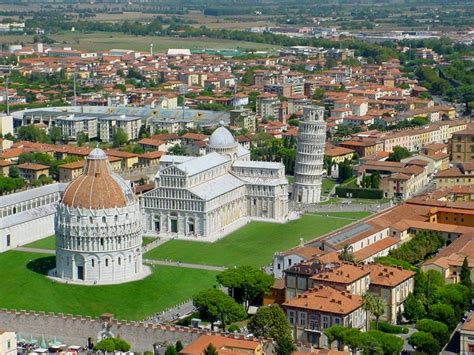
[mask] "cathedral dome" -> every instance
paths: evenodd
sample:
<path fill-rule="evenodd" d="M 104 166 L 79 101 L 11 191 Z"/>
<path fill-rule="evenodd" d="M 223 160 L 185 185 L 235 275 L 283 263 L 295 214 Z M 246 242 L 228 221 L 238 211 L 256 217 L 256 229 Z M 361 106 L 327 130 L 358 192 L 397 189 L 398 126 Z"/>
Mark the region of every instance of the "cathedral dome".
<path fill-rule="evenodd" d="M 218 149 L 233 148 L 237 146 L 237 143 L 232 134 L 229 130 L 222 126 L 218 128 L 212 133 L 212 134 L 209 139 L 209 147 L 214 149 Z"/>
<path fill-rule="evenodd" d="M 111 172 L 107 156 L 103 150 L 96 148 L 87 156 L 85 164 L 83 174 L 72 181 L 67 187 L 63 196 L 62 203 L 67 206 L 76 208 L 93 209 L 105 209 L 119 207 L 124 207 L 135 202 L 134 195 L 127 183 L 119 176 Z"/>

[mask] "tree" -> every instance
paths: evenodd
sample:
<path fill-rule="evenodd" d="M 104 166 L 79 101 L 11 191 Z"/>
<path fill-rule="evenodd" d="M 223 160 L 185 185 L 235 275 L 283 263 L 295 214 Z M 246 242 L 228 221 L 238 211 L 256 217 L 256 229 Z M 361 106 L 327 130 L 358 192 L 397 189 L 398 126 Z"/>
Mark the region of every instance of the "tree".
<path fill-rule="evenodd" d="M 388 161 L 400 162 L 403 159 L 411 156 L 411 153 L 405 148 L 400 146 L 396 146 L 392 149 L 394 150 L 389 154 Z"/>
<path fill-rule="evenodd" d="M 345 244 L 338 255 L 338 258 L 342 261 L 348 262 L 352 263 L 355 262 L 354 253 L 353 255 L 352 249 L 349 245 Z"/>
<path fill-rule="evenodd" d="M 328 328 L 327 328 L 323 331 L 326 336 L 328 337 L 328 343 L 329 347 L 331 347 L 330 345 L 335 341 L 337 341 L 337 346 L 338 350 L 342 350 L 343 349 L 344 339 L 344 333 L 348 328 L 338 325 L 334 325 Z"/>
<path fill-rule="evenodd" d="M 458 318 L 457 318 L 453 307 L 447 304 L 438 303 L 431 306 L 429 310 L 429 318 L 443 323 L 447 325 L 451 330 L 455 327 L 458 322 Z"/>
<path fill-rule="evenodd" d="M 380 173 L 377 171 L 370 175 L 371 183 L 371 188 L 378 189 L 380 184 L 380 178 L 381 180 Z"/>
<path fill-rule="evenodd" d="M 434 293 L 433 297 L 436 301 L 450 305 L 454 309 L 456 317 L 460 317 L 469 307 L 471 298 L 471 290 L 465 286 L 460 284 L 449 284 L 442 287 L 437 288 Z"/>
<path fill-rule="evenodd" d="M 33 142 L 49 143 L 51 142 L 49 138 L 44 131 L 34 125 L 25 125 L 27 126 L 22 126 L 18 128 L 17 132 L 17 136 L 19 140 L 25 140 Z"/>
<path fill-rule="evenodd" d="M 279 337 L 276 341 L 275 351 L 277 355 L 288 355 L 292 354 L 295 349 L 296 351 L 296 348 L 293 341 L 291 336 L 281 336 L 283 337 Z"/>
<path fill-rule="evenodd" d="M 432 334 L 434 338 L 438 340 L 440 344 L 446 344 L 449 339 L 450 333 L 447 325 L 441 322 L 429 319 L 422 319 L 416 322 L 416 329 L 419 331 L 423 331 Z"/>
<path fill-rule="evenodd" d="M 352 177 L 353 175 L 353 170 L 349 160 L 345 160 L 344 162 L 339 163 L 338 167 L 339 175 L 339 179 L 342 181 L 344 181 Z"/>
<path fill-rule="evenodd" d="M 221 323 L 223 329 L 225 329 L 225 325 L 231 322 L 239 321 L 245 318 L 246 314 L 242 308 L 229 296 L 225 294 L 221 291 L 216 289 L 208 289 L 200 292 L 194 296 L 193 301 L 194 306 L 198 309 L 202 317 L 209 320 L 211 323 L 211 328 L 213 328 L 214 323 L 219 320 Z"/>
<path fill-rule="evenodd" d="M 118 127 L 113 137 L 113 147 L 119 147 L 126 144 L 128 141 L 128 137 L 124 130 Z"/>
<path fill-rule="evenodd" d="M 115 350 L 115 343 L 113 338 L 107 338 L 100 341 L 94 346 L 94 350 L 99 351 L 110 352 L 114 352 Z"/>
<path fill-rule="evenodd" d="M 456 89 L 456 97 L 465 104 L 466 108 L 466 113 L 470 113 L 471 109 L 470 105 L 468 104 L 473 101 L 474 101 L 474 84 L 470 84 L 472 85 L 463 85 Z"/>
<path fill-rule="evenodd" d="M 410 293 L 404 303 L 404 308 L 403 315 L 408 321 L 413 322 L 414 322 L 424 317 L 426 314 L 425 308 L 420 300 L 419 300 L 411 293 Z"/>
<path fill-rule="evenodd" d="M 80 131 L 82 132 L 78 132 L 76 136 L 76 141 L 78 146 L 81 147 L 90 140 L 87 133 Z"/>
<path fill-rule="evenodd" d="M 217 350 L 211 342 L 203 351 L 203 354 L 206 355 L 218 355 L 218 351 Z"/>
<path fill-rule="evenodd" d="M 465 286 L 472 290 L 472 286 L 471 273 L 468 262 L 468 258 L 466 256 L 463 261 L 463 262 L 460 273 L 460 283 Z"/>
<path fill-rule="evenodd" d="M 218 282 L 225 287 L 231 289 L 232 297 L 238 302 L 244 305 L 245 309 L 247 310 L 253 300 L 267 292 L 273 284 L 273 277 L 269 275 L 257 268 L 250 266 L 240 266 L 238 267 L 228 269 L 220 273 L 217 277 Z"/>
<path fill-rule="evenodd" d="M 248 324 L 248 328 L 251 333 L 258 337 L 273 338 L 278 344 L 281 340 L 282 349 L 287 347 L 287 338 L 291 339 L 291 329 L 285 314 L 278 304 L 274 304 L 268 306 L 260 307 L 255 314 L 250 320 Z"/>
<path fill-rule="evenodd" d="M 165 351 L 165 355 L 177 355 L 178 353 L 176 349 L 173 345 L 168 345 Z"/>
<path fill-rule="evenodd" d="M 58 127 L 52 127 L 49 132 L 50 138 L 53 143 L 56 143 L 61 141 L 62 139 L 62 132 L 60 128 Z"/>
<path fill-rule="evenodd" d="M 369 313 L 376 317 L 376 324 L 378 329 L 379 318 L 384 314 L 386 305 L 383 299 L 371 293 L 366 292 L 362 297 L 362 308 L 366 311 L 367 315 L 366 319 L 369 320 L 368 312 Z"/>
<path fill-rule="evenodd" d="M 367 333 L 367 337 L 371 337 L 379 342 L 383 350 L 383 355 L 394 355 L 398 354 L 402 351 L 404 343 L 403 340 L 399 337 L 391 334 L 387 334 L 377 330 L 372 330 Z"/>
<path fill-rule="evenodd" d="M 128 352 L 131 348 L 130 344 L 126 341 L 120 338 L 106 338 L 97 343 L 94 347 L 94 350 L 98 351 L 111 352 L 119 351 L 124 352 Z"/>
<path fill-rule="evenodd" d="M 187 154 L 187 153 L 185 148 L 178 144 L 174 145 L 176 146 L 171 147 L 168 151 L 168 153 L 172 155 L 176 155 L 183 156 Z"/>
<path fill-rule="evenodd" d="M 19 172 L 19 170 L 17 166 L 12 166 L 9 168 L 9 172 L 8 176 L 11 178 L 18 178 L 20 177 Z"/>
<path fill-rule="evenodd" d="M 184 348 L 182 342 L 179 340 L 177 340 L 175 346 L 176 352 L 178 353 Z"/>
<path fill-rule="evenodd" d="M 364 337 L 365 337 L 362 332 L 358 329 L 354 328 L 348 328 L 344 333 L 343 337 L 344 341 L 344 344 L 348 346 L 355 355 L 359 349 L 361 349 L 364 343 Z"/>
<path fill-rule="evenodd" d="M 423 331 L 419 331 L 414 333 L 409 337 L 408 342 L 411 345 L 419 352 L 420 352 L 432 355 L 438 354 L 441 348 L 437 340 L 433 336 L 432 334 Z"/>

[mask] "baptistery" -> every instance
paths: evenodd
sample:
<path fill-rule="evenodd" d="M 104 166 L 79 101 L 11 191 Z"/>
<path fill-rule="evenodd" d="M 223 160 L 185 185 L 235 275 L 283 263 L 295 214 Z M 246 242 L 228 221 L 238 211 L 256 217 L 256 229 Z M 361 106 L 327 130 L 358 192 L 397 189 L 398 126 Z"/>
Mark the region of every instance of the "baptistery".
<path fill-rule="evenodd" d="M 107 156 L 103 150 L 96 148 L 86 157 L 83 173 L 71 182 L 66 189 L 57 210 L 55 221 L 56 243 L 56 268 L 52 276 L 57 278 L 75 283 L 94 284 L 108 284 L 121 283 L 138 279 L 143 276 L 142 255 L 142 230 L 139 204 L 130 187 L 119 175 L 112 173 Z"/>

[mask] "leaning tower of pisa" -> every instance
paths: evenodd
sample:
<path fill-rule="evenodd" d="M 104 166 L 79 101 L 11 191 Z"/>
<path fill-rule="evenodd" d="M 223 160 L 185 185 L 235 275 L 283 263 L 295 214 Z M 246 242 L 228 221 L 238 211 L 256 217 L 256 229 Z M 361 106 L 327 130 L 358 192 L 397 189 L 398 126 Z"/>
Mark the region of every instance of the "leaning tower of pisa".
<path fill-rule="evenodd" d="M 304 116 L 299 126 L 299 130 L 297 138 L 297 151 L 294 175 L 293 198 L 295 202 L 306 204 L 316 203 L 320 202 L 324 153 L 326 136 L 326 124 L 324 120 L 324 108 L 317 106 L 311 106 L 309 107 L 304 107 Z"/>

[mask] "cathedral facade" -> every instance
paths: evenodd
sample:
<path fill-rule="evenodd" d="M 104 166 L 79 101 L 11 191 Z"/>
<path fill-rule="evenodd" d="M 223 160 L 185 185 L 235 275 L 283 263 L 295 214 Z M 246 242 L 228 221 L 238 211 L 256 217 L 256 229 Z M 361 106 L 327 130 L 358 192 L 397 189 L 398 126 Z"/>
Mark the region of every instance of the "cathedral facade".
<path fill-rule="evenodd" d="M 187 238 L 197 240 L 212 241 L 222 237 L 251 220 L 260 220 L 278 222 L 285 222 L 288 214 L 288 184 L 283 163 L 255 161 L 250 160 L 250 152 L 237 143 L 233 136 L 225 127 L 221 126 L 214 131 L 209 140 L 206 155 L 198 157 L 165 155 L 161 160 L 155 179 L 156 188 L 141 196 L 141 207 L 144 217 L 144 228 L 146 233 L 168 238 Z"/>

